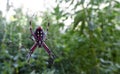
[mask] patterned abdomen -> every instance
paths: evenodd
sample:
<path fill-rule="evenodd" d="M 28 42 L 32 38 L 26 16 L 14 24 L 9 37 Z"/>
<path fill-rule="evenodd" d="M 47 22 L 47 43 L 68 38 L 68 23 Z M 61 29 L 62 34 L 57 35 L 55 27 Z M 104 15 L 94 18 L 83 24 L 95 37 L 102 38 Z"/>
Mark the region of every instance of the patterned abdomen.
<path fill-rule="evenodd" d="M 44 33 L 41 27 L 38 27 L 35 32 L 36 38 L 37 36 L 38 42 L 40 40 L 41 42 L 44 38 Z"/>

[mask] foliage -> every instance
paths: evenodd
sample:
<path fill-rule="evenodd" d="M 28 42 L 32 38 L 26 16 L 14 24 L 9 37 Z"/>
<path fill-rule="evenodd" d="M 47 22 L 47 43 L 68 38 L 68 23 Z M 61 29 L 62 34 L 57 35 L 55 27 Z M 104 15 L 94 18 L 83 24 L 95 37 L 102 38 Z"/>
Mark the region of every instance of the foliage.
<path fill-rule="evenodd" d="M 30 35 L 29 28 L 29 20 L 30 16 L 23 14 L 21 8 L 15 9 L 16 14 L 11 18 L 15 19 L 8 22 L 6 21 L 5 17 L 2 16 L 2 12 L 0 12 L 0 74 L 28 74 L 26 73 L 35 74 L 119 74 L 120 70 L 120 49 L 120 28 L 119 30 L 120 24 L 120 2 L 116 1 L 108 0 L 91 0 L 91 1 L 87 3 L 83 0 L 79 1 L 71 0 L 64 0 L 66 1 L 58 0 L 58 5 L 54 8 L 54 12 L 48 14 L 48 12 L 46 13 L 41 17 L 34 16 L 32 24 L 34 30 L 35 28 L 39 18 L 42 18 L 42 24 L 41 26 L 45 29 L 46 29 L 46 25 L 49 20 L 50 24 L 49 31 L 47 36 L 48 40 L 46 42 L 50 49 L 55 53 L 57 57 L 55 61 L 55 64 L 51 67 L 53 68 L 47 68 L 47 64 L 46 61 L 48 58 L 48 56 L 42 48 L 37 48 L 32 56 L 29 65 L 26 61 L 25 57 L 30 47 L 32 46 L 33 42 L 29 39 Z M 74 13 L 66 12 L 59 6 L 63 3 L 61 2 L 69 3 L 68 10 L 70 6 L 74 6 L 74 8 L 70 10 L 75 12 Z M 66 30 L 65 28 L 67 23 L 64 23 L 70 16 L 73 21 L 69 26 L 68 25 Z M 105 7 L 101 8 L 102 3 L 103 4 L 107 4 Z M 77 9 L 80 8 L 79 10 Z"/>

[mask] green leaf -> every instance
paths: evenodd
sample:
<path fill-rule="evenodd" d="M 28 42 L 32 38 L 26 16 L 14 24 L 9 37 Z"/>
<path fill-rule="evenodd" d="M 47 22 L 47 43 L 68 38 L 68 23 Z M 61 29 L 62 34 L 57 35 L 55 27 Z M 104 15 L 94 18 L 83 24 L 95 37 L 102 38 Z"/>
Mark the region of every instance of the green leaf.
<path fill-rule="evenodd" d="M 82 23 L 85 19 L 85 15 L 84 11 L 78 11 L 74 19 L 74 24 L 73 29 L 75 29 L 75 27 L 79 24 L 80 20 Z"/>

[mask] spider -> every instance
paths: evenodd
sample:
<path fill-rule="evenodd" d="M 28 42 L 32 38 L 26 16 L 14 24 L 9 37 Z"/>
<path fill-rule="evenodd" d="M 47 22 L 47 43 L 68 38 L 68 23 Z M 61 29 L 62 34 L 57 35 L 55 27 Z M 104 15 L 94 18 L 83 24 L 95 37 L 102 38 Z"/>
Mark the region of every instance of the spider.
<path fill-rule="evenodd" d="M 37 47 L 41 48 L 42 47 L 45 49 L 49 56 L 48 64 L 49 62 L 49 64 L 53 64 L 54 58 L 55 60 L 55 55 L 53 53 L 48 47 L 45 42 L 46 38 L 46 35 L 44 31 L 41 26 L 37 27 L 35 31 L 36 32 L 33 32 L 32 27 L 31 23 L 32 24 L 31 20 L 29 23 L 30 25 L 30 29 L 31 35 L 32 35 L 34 39 L 32 40 L 34 40 L 34 44 L 33 45 L 30 49 L 27 55 L 27 59 L 28 63 L 32 54 L 36 48 Z M 48 27 L 50 24 L 51 23 L 48 23 Z M 48 29 L 47 30 L 48 32 Z"/>

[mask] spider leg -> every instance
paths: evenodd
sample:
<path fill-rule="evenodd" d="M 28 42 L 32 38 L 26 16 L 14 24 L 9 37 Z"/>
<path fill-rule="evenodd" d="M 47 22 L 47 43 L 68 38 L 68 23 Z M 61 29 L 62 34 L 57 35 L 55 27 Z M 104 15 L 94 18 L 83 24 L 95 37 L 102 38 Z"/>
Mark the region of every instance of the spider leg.
<path fill-rule="evenodd" d="M 32 52 L 33 53 L 37 46 L 37 43 L 34 43 L 34 44 L 31 48 L 28 54 L 27 55 L 27 61 L 29 62 Z"/>
<path fill-rule="evenodd" d="M 36 41 L 37 39 L 37 38 L 32 29 L 32 25 L 31 21 L 29 22 L 30 26 L 30 30 L 31 34 L 35 39 Z"/>
<path fill-rule="evenodd" d="M 47 52 L 49 54 L 50 58 L 55 59 L 55 56 L 45 43 L 44 41 L 42 44 L 42 45 Z"/>
<path fill-rule="evenodd" d="M 42 45 L 49 55 L 51 54 L 51 52 L 47 45 L 43 42 Z"/>
<path fill-rule="evenodd" d="M 49 55 L 48 64 L 48 68 L 49 68 L 54 64 L 55 56 L 45 43 L 44 41 L 42 44 L 42 45 Z"/>

